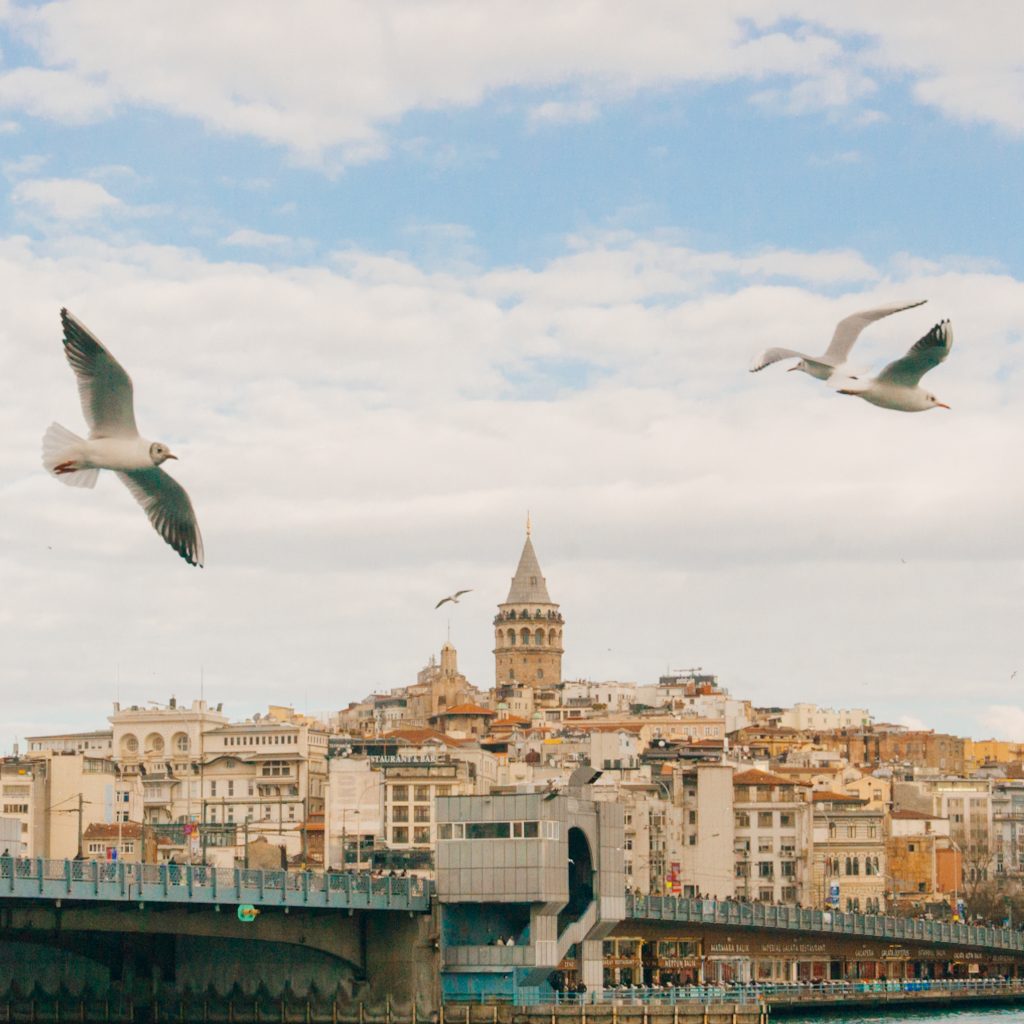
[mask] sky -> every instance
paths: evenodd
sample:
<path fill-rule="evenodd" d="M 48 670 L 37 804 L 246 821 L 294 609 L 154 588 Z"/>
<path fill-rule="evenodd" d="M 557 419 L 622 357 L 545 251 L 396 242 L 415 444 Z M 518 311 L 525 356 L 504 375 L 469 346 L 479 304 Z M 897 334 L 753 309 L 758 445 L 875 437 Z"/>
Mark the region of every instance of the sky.
<path fill-rule="evenodd" d="M 449 635 L 470 682 L 493 686 L 493 617 L 520 556 L 528 509 L 548 589 L 566 617 L 564 677 L 651 683 L 667 670 L 699 667 L 757 705 L 868 706 L 879 720 L 1024 741 L 1024 530 L 1020 441 L 1024 420 L 1024 242 L 1020 191 L 1024 142 L 1024 11 L 1008 2 L 736 0 L 714 4 L 596 0 L 412 0 L 182 3 L 0 2 L 0 665 L 4 690 L 0 751 L 29 734 L 103 727 L 112 704 L 204 697 L 240 719 L 275 702 L 327 713 L 374 692 L 408 684 Z M 74 382 L 59 340 L 62 305 L 88 325 L 132 374 L 140 430 L 178 454 L 170 472 L 189 490 L 205 538 L 206 568 L 191 568 L 163 544 L 122 485 L 107 474 L 94 491 L 64 487 L 40 468 L 40 438 L 52 420 L 85 431 Z M 853 352 L 859 366 L 879 369 L 945 317 L 955 328 L 952 355 L 925 382 L 951 409 L 908 415 L 877 408 L 779 365 L 750 375 L 750 358 L 772 344 L 822 352 L 839 318 L 879 304 L 928 301 L 869 327 Z M 437 599 L 462 587 L 473 593 L 435 612 Z"/>

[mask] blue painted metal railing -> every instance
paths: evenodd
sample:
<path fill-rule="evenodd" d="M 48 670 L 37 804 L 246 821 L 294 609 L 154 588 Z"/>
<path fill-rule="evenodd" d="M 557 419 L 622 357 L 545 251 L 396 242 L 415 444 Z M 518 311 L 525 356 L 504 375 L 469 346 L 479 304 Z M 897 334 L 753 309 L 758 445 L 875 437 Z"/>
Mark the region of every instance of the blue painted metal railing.
<path fill-rule="evenodd" d="M 189 865 L 39 859 L 0 857 L 0 899 L 89 900 L 146 902 L 151 901 L 209 904 L 228 903 L 248 903 L 253 905 L 343 909 L 430 911 L 433 884 L 416 877 L 375 877 L 367 872 L 326 873 L 305 871 L 274 871 Z"/>
<path fill-rule="evenodd" d="M 445 996 L 445 1004 L 511 1002 L 518 1006 L 545 1005 L 613 1004 L 623 1006 L 765 1004 L 775 1006 L 799 1003 L 841 1005 L 845 1003 L 859 1003 L 869 999 L 874 1003 L 933 999 L 937 1002 L 947 999 L 987 999 L 1024 1000 L 1024 980 L 992 978 L 963 979 L 805 982 L 716 985 L 694 985 L 679 987 L 608 986 L 599 992 L 573 993 L 532 989 L 512 996 L 496 997 L 492 994 Z"/>
<path fill-rule="evenodd" d="M 640 896 L 631 894 L 626 896 L 627 918 L 660 920 L 684 923 L 772 929 L 883 939 L 889 941 L 908 941 L 1024 953 L 1024 934 L 1014 929 L 912 918 L 821 910 L 778 904 L 747 903 L 731 900 L 698 899 L 667 896 Z"/>

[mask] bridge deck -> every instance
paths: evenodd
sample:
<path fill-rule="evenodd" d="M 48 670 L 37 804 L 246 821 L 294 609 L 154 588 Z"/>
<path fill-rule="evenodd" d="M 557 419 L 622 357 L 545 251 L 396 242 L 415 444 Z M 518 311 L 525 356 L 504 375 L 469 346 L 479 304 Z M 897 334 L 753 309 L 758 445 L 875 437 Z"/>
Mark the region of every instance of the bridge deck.
<path fill-rule="evenodd" d="M 1024 934 L 1014 929 L 890 916 L 826 911 L 793 906 L 707 899 L 628 895 L 626 901 L 628 918 L 706 925 L 771 929 L 823 935 L 850 936 L 1007 952 L 1017 955 L 1024 954 Z"/>
<path fill-rule="evenodd" d="M 0 858 L 0 900 L 20 899 L 153 902 L 212 904 L 226 903 L 304 908 L 430 911 L 431 885 L 419 878 L 373 877 L 367 872 L 322 873 L 303 871 L 269 871 L 196 865 L 146 864 L 115 862 Z"/>

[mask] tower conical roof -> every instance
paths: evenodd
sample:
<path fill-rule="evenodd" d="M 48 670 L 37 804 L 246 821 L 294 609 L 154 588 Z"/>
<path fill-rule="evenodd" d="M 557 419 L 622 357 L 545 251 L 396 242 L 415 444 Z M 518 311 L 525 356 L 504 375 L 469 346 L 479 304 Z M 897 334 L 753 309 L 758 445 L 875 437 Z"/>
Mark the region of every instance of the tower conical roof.
<path fill-rule="evenodd" d="M 552 604 L 530 536 L 528 535 L 505 603 L 540 604 Z"/>

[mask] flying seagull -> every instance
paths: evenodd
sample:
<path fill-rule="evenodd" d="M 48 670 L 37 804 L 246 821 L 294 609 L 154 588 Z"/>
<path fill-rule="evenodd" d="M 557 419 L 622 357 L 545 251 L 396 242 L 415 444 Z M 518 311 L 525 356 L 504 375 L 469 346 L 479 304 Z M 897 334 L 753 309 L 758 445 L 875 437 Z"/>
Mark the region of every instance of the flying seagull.
<path fill-rule="evenodd" d="M 830 384 L 841 394 L 858 396 L 874 405 L 898 411 L 911 412 L 925 411 L 937 407 L 949 409 L 950 407 L 919 386 L 920 379 L 929 370 L 939 365 L 948 356 L 953 340 L 952 326 L 948 319 L 940 322 L 912 346 L 905 356 L 889 364 L 874 378 L 845 377 L 833 378 Z"/>
<path fill-rule="evenodd" d="M 138 434 L 133 407 L 132 380 L 101 342 L 65 309 L 61 310 L 65 354 L 76 376 L 83 413 L 91 431 L 87 441 L 54 422 L 43 437 L 43 466 L 53 475 L 70 486 L 93 488 L 101 468 L 114 471 L 144 510 L 155 529 L 172 548 L 191 565 L 202 566 L 204 558 L 203 544 L 190 499 L 182 486 L 159 467 L 168 459 L 177 459 L 165 444 L 144 439 Z"/>
<path fill-rule="evenodd" d="M 798 351 L 778 347 L 767 349 L 754 359 L 750 367 L 750 372 L 757 372 L 771 364 L 784 359 L 796 358 L 800 361 L 789 369 L 802 371 L 820 380 L 827 380 L 841 367 L 845 364 L 852 348 L 863 329 L 871 323 L 894 313 L 917 307 L 928 300 L 921 300 L 914 302 L 880 307 L 855 313 L 843 319 L 837 324 L 831 341 L 825 353 L 820 356 L 810 356 Z"/>
<path fill-rule="evenodd" d="M 435 610 L 447 602 L 455 603 L 459 603 L 459 599 L 464 593 L 472 592 L 472 588 L 455 591 L 455 594 L 444 597 L 435 605 Z"/>

